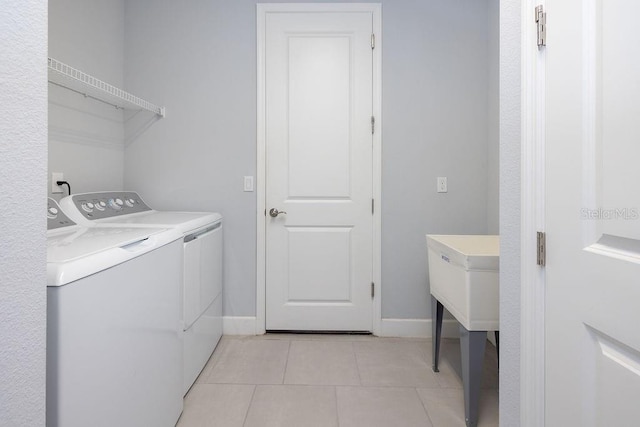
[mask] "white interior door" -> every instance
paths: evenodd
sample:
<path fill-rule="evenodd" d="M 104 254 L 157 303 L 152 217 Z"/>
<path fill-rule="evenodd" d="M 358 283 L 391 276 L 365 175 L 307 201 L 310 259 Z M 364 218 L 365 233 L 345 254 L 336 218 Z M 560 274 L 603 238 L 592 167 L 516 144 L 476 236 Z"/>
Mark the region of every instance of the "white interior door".
<path fill-rule="evenodd" d="M 371 12 L 331 11 L 329 4 L 324 12 L 268 13 L 266 17 L 265 135 L 266 141 L 266 330 L 339 330 L 372 331 L 372 297 L 371 293 L 373 246 L 372 185 L 372 49 L 371 42 L 373 19 Z M 275 217 L 268 214 L 271 208 L 284 212 Z"/>
<path fill-rule="evenodd" d="M 546 195 L 547 262 L 546 279 L 546 377 L 545 400 L 546 426 L 631 426 L 640 423 L 640 207 L 640 41 L 640 3 L 634 0 L 548 0 L 546 63 Z"/>

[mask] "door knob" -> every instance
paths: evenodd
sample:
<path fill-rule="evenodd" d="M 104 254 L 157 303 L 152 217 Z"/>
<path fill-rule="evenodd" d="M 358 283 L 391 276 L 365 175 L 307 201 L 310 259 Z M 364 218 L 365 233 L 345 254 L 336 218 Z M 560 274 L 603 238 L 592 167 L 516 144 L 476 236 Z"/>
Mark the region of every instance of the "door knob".
<path fill-rule="evenodd" d="M 270 216 L 275 218 L 276 217 L 280 214 L 287 214 L 287 212 L 283 211 L 279 211 L 275 208 L 271 208 L 269 212 L 269 214 Z"/>

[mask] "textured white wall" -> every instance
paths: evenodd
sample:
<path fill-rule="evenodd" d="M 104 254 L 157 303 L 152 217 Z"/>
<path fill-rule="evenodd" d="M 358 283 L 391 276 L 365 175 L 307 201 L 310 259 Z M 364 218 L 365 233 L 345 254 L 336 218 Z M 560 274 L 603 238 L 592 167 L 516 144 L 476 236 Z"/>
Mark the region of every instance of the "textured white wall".
<path fill-rule="evenodd" d="M 125 84 L 131 91 L 165 105 L 169 113 L 128 144 L 125 153 L 125 187 L 140 191 L 152 205 L 165 209 L 219 210 L 226 218 L 225 245 L 225 316 L 255 316 L 256 194 L 242 192 L 242 176 L 256 174 L 256 0 L 193 0 L 187 4 L 166 0 L 126 1 L 125 23 Z M 430 314 L 427 280 L 425 233 L 485 233 L 487 229 L 487 171 L 489 44 L 487 0 L 383 0 L 383 261 L 383 318 L 428 318 Z M 436 176 L 449 177 L 449 194 L 435 193 Z M 128 136 L 136 130 L 127 129 Z"/>
<path fill-rule="evenodd" d="M 499 385 L 500 389 L 500 425 L 516 427 L 520 425 L 520 256 L 520 228 L 521 148 L 521 67 L 520 63 L 521 53 L 521 2 L 517 0 L 501 0 L 500 5 L 500 230 L 501 238 L 500 271 L 500 288 L 501 344 Z"/>
<path fill-rule="evenodd" d="M 45 426 L 46 307 L 46 220 L 47 94 L 46 48 L 47 44 L 47 3 L 35 0 L 3 0 L 0 16 L 0 123 L 0 235 L 0 426 Z"/>
<path fill-rule="evenodd" d="M 49 83 L 49 172 L 64 172 L 64 178 L 70 182 L 74 193 L 89 191 L 122 189 L 124 162 L 124 135 L 123 112 L 111 106 L 59 87 Z M 49 0 L 49 56 L 118 87 L 123 86 L 124 26 L 124 0 Z M 61 194 L 54 197 L 59 199 Z"/>

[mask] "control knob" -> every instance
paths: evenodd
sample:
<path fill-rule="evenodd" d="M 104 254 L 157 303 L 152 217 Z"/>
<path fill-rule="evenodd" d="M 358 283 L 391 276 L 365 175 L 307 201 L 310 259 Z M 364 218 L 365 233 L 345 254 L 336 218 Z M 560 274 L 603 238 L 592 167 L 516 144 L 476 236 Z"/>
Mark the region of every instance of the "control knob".
<path fill-rule="evenodd" d="M 100 211 L 104 211 L 107 205 L 106 204 L 104 201 L 100 201 L 94 204 L 94 205 L 96 209 Z"/>
<path fill-rule="evenodd" d="M 89 213 L 93 211 L 94 207 L 94 204 L 90 202 L 85 202 L 83 203 L 82 203 L 81 207 L 84 211 Z"/>
<path fill-rule="evenodd" d="M 115 210 L 121 210 L 122 208 L 123 203 L 121 199 L 109 199 L 108 204 L 109 207 Z"/>
<path fill-rule="evenodd" d="M 47 214 L 48 218 L 54 218 L 56 217 L 58 213 L 58 209 L 54 207 L 49 207 L 47 211 Z"/>

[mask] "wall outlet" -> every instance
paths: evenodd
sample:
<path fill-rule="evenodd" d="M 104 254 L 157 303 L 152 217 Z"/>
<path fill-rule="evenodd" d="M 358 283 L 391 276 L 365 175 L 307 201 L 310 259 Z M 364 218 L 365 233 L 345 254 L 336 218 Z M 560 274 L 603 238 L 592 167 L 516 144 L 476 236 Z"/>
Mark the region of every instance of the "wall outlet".
<path fill-rule="evenodd" d="M 247 192 L 253 192 L 254 190 L 254 177 L 252 176 L 244 176 L 244 191 Z"/>
<path fill-rule="evenodd" d="M 58 194 L 63 193 L 64 190 L 62 186 L 57 185 L 57 181 L 63 181 L 64 179 L 64 174 L 62 173 L 58 173 L 54 172 L 52 173 L 51 184 L 51 193 L 54 194 Z"/>
<path fill-rule="evenodd" d="M 437 192 L 440 193 L 444 193 L 448 192 L 447 183 L 447 177 L 437 177 Z"/>

